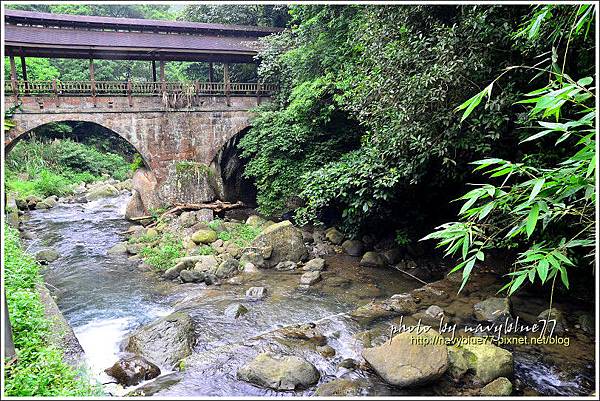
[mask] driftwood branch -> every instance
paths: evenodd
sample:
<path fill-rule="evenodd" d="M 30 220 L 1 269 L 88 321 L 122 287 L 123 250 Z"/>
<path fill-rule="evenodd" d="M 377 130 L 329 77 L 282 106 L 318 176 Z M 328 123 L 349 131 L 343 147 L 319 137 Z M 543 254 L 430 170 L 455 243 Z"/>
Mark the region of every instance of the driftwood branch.
<path fill-rule="evenodd" d="M 177 203 L 171 208 L 161 214 L 160 217 L 170 214 L 179 214 L 184 211 L 198 210 L 205 209 L 210 209 L 217 213 L 228 210 L 229 210 L 247 207 L 243 202 L 239 201 L 235 203 L 223 202 L 218 200 L 214 202 L 194 204 L 192 203 Z M 142 221 L 154 218 L 150 215 L 145 216 L 130 218 L 131 221 Z M 149 227 L 156 225 L 156 221 L 148 226 Z"/>

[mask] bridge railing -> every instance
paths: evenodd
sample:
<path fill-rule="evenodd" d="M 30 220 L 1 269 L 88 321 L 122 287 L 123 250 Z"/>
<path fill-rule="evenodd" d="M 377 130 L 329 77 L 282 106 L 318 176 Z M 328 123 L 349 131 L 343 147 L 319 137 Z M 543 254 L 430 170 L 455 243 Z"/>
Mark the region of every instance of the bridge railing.
<path fill-rule="evenodd" d="M 272 94 L 278 89 L 277 84 L 269 83 L 245 83 L 203 82 L 196 81 L 192 82 L 144 82 L 122 81 L 62 81 L 58 80 L 46 81 L 7 81 L 5 83 L 5 94 L 11 94 L 18 96 L 52 95 L 59 96 L 160 96 L 164 93 L 172 94 L 197 95 L 233 96 L 237 95 L 268 96 Z"/>

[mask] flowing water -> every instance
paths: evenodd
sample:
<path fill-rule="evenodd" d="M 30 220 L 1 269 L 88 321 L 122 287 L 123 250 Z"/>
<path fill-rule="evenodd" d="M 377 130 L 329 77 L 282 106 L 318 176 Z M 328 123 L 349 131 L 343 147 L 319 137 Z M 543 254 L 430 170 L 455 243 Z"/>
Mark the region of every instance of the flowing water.
<path fill-rule="evenodd" d="M 238 276 L 220 286 L 207 287 L 203 284 L 179 284 L 162 280 L 156 273 L 138 268 L 139 261 L 131 260 L 123 255 L 108 255 L 107 250 L 125 239 L 122 233 L 131 225 L 123 217 L 128 194 L 87 203 L 60 204 L 52 209 L 30 211 L 23 227 L 36 238 L 26 244 L 31 252 L 48 247 L 56 249 L 61 257 L 46 267 L 43 273 L 47 284 L 85 351 L 91 373 L 104 383 L 111 380 L 102 371 L 118 360 L 121 344 L 129 332 L 142 325 L 177 310 L 187 311 L 195 321 L 197 344 L 182 373 L 173 373 L 163 369 L 163 374 L 146 393 L 174 396 L 224 395 L 273 395 L 277 394 L 235 379 L 237 368 L 261 351 L 270 350 L 300 354 L 313 363 L 322 373 L 322 379 L 338 377 L 366 380 L 373 394 L 408 394 L 389 387 L 372 374 L 340 368 L 338 363 L 346 358 L 360 359 L 361 345 L 354 336 L 363 329 L 343 314 L 374 299 L 384 298 L 416 288 L 420 284 L 389 269 L 359 268 L 355 258 L 336 256 L 327 259 L 328 268 L 323 274 L 323 281 L 305 290 L 298 287 L 299 273 L 266 271 Z M 552 394 L 563 393 L 578 394 L 586 391 L 576 377 L 566 382 L 546 364 L 516 356 L 517 376 L 535 392 Z M 323 358 L 314 348 L 304 349 L 278 335 L 277 329 L 290 325 L 314 321 L 336 351 L 334 358 Z M 265 286 L 269 295 L 263 302 L 247 302 L 244 297 L 246 289 L 252 286 Z M 250 311 L 241 318 L 237 319 L 223 315 L 226 307 L 237 302 L 243 303 Z M 107 391 L 117 394 L 127 393 L 108 386 Z M 434 389 L 424 389 L 423 394 L 435 393 Z M 303 393 L 282 393 L 289 396 Z M 564 392 L 555 388 L 568 388 Z"/>

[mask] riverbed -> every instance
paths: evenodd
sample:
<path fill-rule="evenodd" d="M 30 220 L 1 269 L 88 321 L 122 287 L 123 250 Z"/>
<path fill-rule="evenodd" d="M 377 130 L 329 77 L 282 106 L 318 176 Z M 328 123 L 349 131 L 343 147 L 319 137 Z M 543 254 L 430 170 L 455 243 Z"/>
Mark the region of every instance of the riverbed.
<path fill-rule="evenodd" d="M 61 257 L 47 266 L 43 272 L 47 285 L 83 347 L 90 373 L 103 384 L 112 381 L 103 371 L 119 359 L 123 340 L 138 327 L 179 309 L 191 314 L 195 324 L 196 346 L 181 372 L 166 371 L 153 383 L 141 383 L 145 395 L 196 396 L 274 395 L 278 393 L 237 380 L 234 372 L 262 349 L 300 354 L 316 366 L 322 374 L 321 381 L 339 377 L 365 381 L 368 395 L 399 395 L 440 394 L 444 387 L 401 391 L 389 386 L 368 370 L 340 368 L 340 362 L 350 359 L 359 361 L 363 343 L 357 340 L 366 330 L 347 316 L 347 312 L 373 301 L 414 290 L 422 284 L 391 269 L 359 267 L 357 258 L 337 254 L 326 257 L 327 268 L 320 283 L 305 289 L 298 287 L 299 273 L 266 270 L 250 275 L 237 276 L 216 287 L 203 284 L 183 284 L 164 280 L 154 271 L 142 268 L 139 259 L 107 254 L 108 249 L 125 240 L 124 233 L 131 224 L 124 219 L 124 210 L 129 194 L 86 203 L 61 203 L 52 209 L 29 211 L 22 227 L 35 239 L 25 243 L 31 253 L 48 246 L 57 250 Z M 567 370 L 559 365 L 565 351 L 559 350 L 542 359 L 535 349 L 515 350 L 516 378 L 521 395 L 588 395 L 593 387 L 593 368 L 587 359 L 594 346 L 583 333 L 574 333 L 575 338 Z M 324 357 L 313 348 L 281 338 L 278 331 L 287 326 L 313 322 L 335 350 L 335 357 Z M 246 302 L 245 291 L 252 286 L 265 286 L 270 295 L 262 302 Z M 240 302 L 248 308 L 248 313 L 238 319 L 223 315 L 227 306 Z M 136 388 L 122 389 L 111 384 L 105 387 L 109 394 L 124 395 Z M 445 308 L 453 309 L 458 301 L 453 298 L 437 303 Z M 283 395 L 311 395 L 314 388 L 299 392 L 287 392 Z M 461 300 L 466 309 L 473 308 L 469 302 Z M 531 301 L 543 309 L 543 302 Z M 380 326 L 380 336 L 387 329 Z M 518 300 L 516 306 L 526 310 Z"/>

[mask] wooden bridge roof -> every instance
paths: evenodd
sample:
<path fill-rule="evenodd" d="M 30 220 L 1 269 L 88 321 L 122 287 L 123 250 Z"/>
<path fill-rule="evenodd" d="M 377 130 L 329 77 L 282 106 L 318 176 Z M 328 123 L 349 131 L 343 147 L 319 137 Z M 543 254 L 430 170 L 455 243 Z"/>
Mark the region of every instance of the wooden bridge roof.
<path fill-rule="evenodd" d="M 6 10 L 4 27 L 5 33 L 5 55 L 32 57 L 114 59 L 137 60 L 194 61 L 234 62 L 253 62 L 259 46 L 258 38 L 277 32 L 279 29 L 262 27 L 138 19 L 99 17 L 56 14 L 10 10 Z"/>

